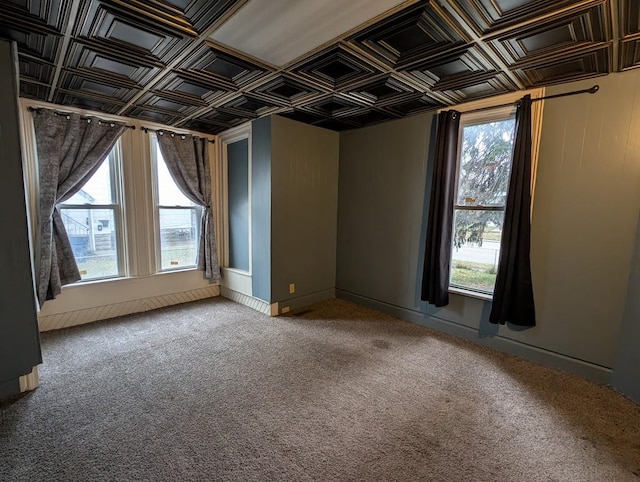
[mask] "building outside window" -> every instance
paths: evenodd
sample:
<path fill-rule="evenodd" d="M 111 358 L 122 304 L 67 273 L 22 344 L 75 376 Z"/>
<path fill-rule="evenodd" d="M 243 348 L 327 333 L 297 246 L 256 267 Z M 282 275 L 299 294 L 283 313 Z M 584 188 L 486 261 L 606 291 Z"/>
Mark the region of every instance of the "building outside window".
<path fill-rule="evenodd" d="M 122 214 L 122 179 L 120 142 L 118 142 L 98 169 L 78 193 L 58 207 L 62 217 L 83 281 L 119 277 L 124 275 Z"/>

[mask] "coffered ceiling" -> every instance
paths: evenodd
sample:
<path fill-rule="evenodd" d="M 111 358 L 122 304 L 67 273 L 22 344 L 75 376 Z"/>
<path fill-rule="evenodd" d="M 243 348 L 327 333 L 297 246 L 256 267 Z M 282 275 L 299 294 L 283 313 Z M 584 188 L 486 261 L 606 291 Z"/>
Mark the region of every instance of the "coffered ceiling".
<path fill-rule="evenodd" d="M 21 96 L 167 124 L 214 134 L 254 118 L 274 113 L 335 130 L 355 128 L 466 101 L 531 87 L 567 82 L 640 67 L 640 2 L 636 0 L 408 0 L 353 1 L 359 8 L 348 8 L 349 2 L 326 0 L 231 0 L 0 0 L 0 36 L 18 43 Z"/>

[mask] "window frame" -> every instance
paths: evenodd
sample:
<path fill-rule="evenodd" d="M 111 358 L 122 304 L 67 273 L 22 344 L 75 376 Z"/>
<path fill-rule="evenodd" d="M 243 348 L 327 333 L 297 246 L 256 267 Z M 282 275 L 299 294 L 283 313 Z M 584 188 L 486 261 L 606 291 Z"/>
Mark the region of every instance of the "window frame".
<path fill-rule="evenodd" d="M 113 213 L 116 233 L 115 237 L 116 243 L 116 262 L 118 273 L 111 276 L 102 276 L 79 280 L 75 283 L 81 284 L 125 278 L 129 276 L 127 258 L 127 243 L 125 215 L 124 179 L 122 145 L 122 138 L 119 138 L 116 143 L 103 162 L 109 161 L 109 169 L 112 204 L 92 204 L 88 203 L 80 204 L 75 204 L 61 203 L 56 205 L 62 216 L 63 210 L 111 210 Z"/>
<path fill-rule="evenodd" d="M 455 246 L 453 245 L 454 241 L 456 211 L 472 211 L 485 212 L 489 211 L 498 212 L 505 212 L 506 208 L 506 198 L 503 206 L 461 205 L 457 204 L 458 198 L 459 180 L 461 165 L 462 148 L 464 137 L 464 131 L 465 127 L 509 120 L 515 118 L 516 110 L 516 105 L 492 108 L 488 108 L 479 112 L 461 113 L 458 135 L 456 161 L 455 186 L 453 200 L 453 211 L 451 256 L 449 262 L 450 269 L 449 272 L 448 291 L 486 300 L 493 300 L 493 292 L 486 291 L 469 287 L 452 284 L 453 260 Z M 514 127 L 510 173 L 513 161 L 513 146 L 515 143 L 515 125 Z M 497 261 L 499 266 L 501 249 L 499 249 Z"/>
<path fill-rule="evenodd" d="M 501 106 L 511 103 L 515 103 L 528 93 L 532 99 L 538 99 L 545 96 L 545 87 L 537 88 L 509 93 L 497 96 L 471 101 L 453 106 L 446 107 L 436 110 L 437 114 L 443 111 L 453 109 L 468 116 L 477 115 L 481 115 L 484 110 L 496 110 Z M 531 187 L 531 213 L 533 213 L 535 202 L 535 186 L 537 177 L 538 157 L 539 153 L 542 128 L 542 124 L 545 100 L 536 102 L 532 104 L 532 137 L 531 156 L 532 160 Z M 449 284 L 448 289 L 450 293 L 489 302 L 493 300 L 493 296 L 488 296 L 481 293 L 452 287 Z"/>
<path fill-rule="evenodd" d="M 161 209 L 189 209 L 198 214 L 199 221 L 196 225 L 196 251 L 199 248 L 199 241 L 203 211 L 202 207 L 197 205 L 184 206 L 182 205 L 175 205 L 171 206 L 161 205 L 159 201 L 158 157 L 157 152 L 161 153 L 156 133 L 149 132 L 149 141 L 151 172 L 153 215 L 153 239 L 155 267 L 154 274 L 160 274 L 181 271 L 197 270 L 198 261 L 196 252 L 196 258 L 194 264 L 162 269 L 162 237 L 160 221 L 160 213 Z"/>

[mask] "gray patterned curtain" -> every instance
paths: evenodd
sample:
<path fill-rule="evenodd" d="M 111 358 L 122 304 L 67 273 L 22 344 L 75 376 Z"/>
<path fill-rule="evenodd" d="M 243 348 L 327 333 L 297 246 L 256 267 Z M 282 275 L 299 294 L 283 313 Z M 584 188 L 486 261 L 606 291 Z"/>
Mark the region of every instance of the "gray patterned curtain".
<path fill-rule="evenodd" d="M 198 263 L 198 269 L 204 271 L 204 277 L 212 281 L 220 280 L 220 274 L 215 236 L 213 213 L 211 205 L 212 194 L 210 170 L 208 159 L 208 140 L 190 135 L 176 135 L 159 132 L 157 137 L 161 152 L 170 173 L 183 194 L 190 200 L 203 208 L 200 236 Z"/>
<path fill-rule="evenodd" d="M 38 242 L 40 255 L 38 267 L 38 297 L 41 306 L 46 300 L 55 298 L 61 291 L 61 286 L 81 280 L 81 278 L 65 228 L 57 205 L 67 200 L 77 193 L 104 161 L 126 127 L 122 124 L 105 122 L 95 118 L 82 117 L 77 114 L 61 114 L 45 109 L 36 109 L 33 113 L 39 168 L 39 237 Z"/>

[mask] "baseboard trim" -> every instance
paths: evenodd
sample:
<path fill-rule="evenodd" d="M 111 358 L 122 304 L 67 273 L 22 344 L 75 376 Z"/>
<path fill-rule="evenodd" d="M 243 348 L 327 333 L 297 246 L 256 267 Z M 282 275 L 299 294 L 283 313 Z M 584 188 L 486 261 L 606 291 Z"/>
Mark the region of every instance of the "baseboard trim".
<path fill-rule="evenodd" d="M 325 290 L 285 300 L 278 302 L 279 306 L 279 314 L 285 313 L 291 310 L 293 310 L 308 306 L 328 299 L 332 299 L 336 297 L 336 292 L 335 288 L 331 288 Z"/>
<path fill-rule="evenodd" d="M 500 336 L 482 334 L 476 329 L 436 317 L 431 316 L 409 309 L 341 290 L 336 290 L 336 297 L 372 308 L 402 319 L 471 341 L 475 343 L 502 351 L 530 361 L 555 368 L 606 385 L 611 385 L 612 370 L 608 368 L 520 342 Z"/>
<path fill-rule="evenodd" d="M 231 289 L 222 285 L 221 290 L 221 296 L 251 308 L 259 312 L 272 316 L 276 316 L 278 313 L 278 303 L 274 303 L 270 304 L 265 301 Z"/>
<path fill-rule="evenodd" d="M 160 308 L 218 296 L 220 295 L 220 285 L 212 285 L 207 287 L 159 296 L 128 301 L 73 311 L 53 314 L 44 316 L 40 315 L 38 319 L 39 328 L 41 332 L 70 327 L 131 314 L 148 311 Z"/>
<path fill-rule="evenodd" d="M 39 377 L 38 368 L 37 366 L 33 368 L 32 372 L 27 375 L 19 377 L 20 393 L 24 392 L 29 391 L 36 389 L 39 385 Z"/>

